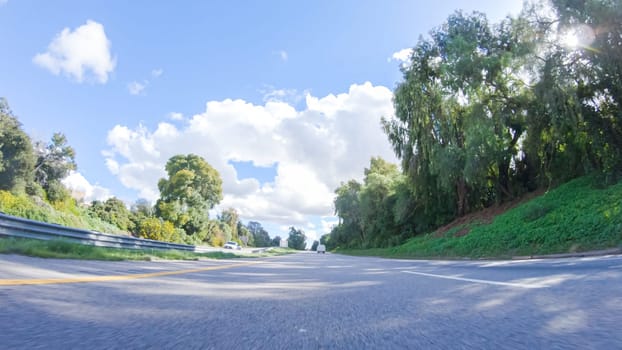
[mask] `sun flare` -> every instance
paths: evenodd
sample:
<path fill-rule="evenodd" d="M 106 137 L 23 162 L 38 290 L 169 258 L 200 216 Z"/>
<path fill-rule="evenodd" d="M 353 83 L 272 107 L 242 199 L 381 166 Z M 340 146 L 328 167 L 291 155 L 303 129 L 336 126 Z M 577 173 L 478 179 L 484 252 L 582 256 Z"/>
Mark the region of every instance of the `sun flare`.
<path fill-rule="evenodd" d="M 595 39 L 595 35 L 594 30 L 590 27 L 586 25 L 580 25 L 576 27 L 571 28 L 566 31 L 560 36 L 560 40 L 563 45 L 569 48 L 574 49 L 581 47 L 582 48 L 586 48 L 590 46 Z"/>

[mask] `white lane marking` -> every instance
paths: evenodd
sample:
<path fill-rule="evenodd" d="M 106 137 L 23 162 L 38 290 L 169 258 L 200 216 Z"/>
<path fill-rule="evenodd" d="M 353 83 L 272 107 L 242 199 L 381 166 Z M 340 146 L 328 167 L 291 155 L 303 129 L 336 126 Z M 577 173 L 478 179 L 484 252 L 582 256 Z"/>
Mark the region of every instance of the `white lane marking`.
<path fill-rule="evenodd" d="M 477 283 L 506 286 L 522 288 L 534 289 L 541 288 L 546 288 L 546 285 L 530 284 L 525 284 L 505 282 L 477 279 L 466 278 L 454 276 L 440 275 L 420 272 L 408 271 L 400 271 L 404 273 L 426 276 L 429 277 L 441 278 L 446 279 L 463 281 Z"/>

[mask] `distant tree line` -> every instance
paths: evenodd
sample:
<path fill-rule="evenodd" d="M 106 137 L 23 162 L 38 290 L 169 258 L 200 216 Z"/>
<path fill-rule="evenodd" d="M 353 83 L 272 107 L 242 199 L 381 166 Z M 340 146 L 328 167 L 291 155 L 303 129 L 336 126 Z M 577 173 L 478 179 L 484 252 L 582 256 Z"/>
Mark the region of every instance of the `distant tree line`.
<path fill-rule="evenodd" d="M 382 118 L 382 126 L 401 163 L 401 170 L 379 158 L 373 158 L 362 183 L 351 180 L 336 188 L 335 211 L 340 223 L 324 239 L 330 247 L 382 247 L 396 245 L 415 235 L 428 232 L 460 216 L 516 198 L 527 192 L 551 187 L 588 173 L 598 173 L 604 184 L 618 181 L 622 172 L 622 2 L 603 0 L 553 0 L 528 4 L 519 16 L 491 25 L 484 14 L 456 12 L 414 47 L 409 61 L 402 68 L 403 78 L 394 91 L 395 116 Z"/>
<path fill-rule="evenodd" d="M 134 236 L 164 241 L 221 246 L 227 241 L 235 241 L 244 246 L 254 246 L 258 247 L 279 246 L 281 238 L 277 236 L 271 239 L 268 233 L 259 222 L 251 221 L 245 224 L 240 220 L 238 212 L 233 208 L 224 210 L 212 220 L 207 212 L 222 200 L 222 181 L 218 172 L 202 158 L 193 154 L 175 156 L 168 160 L 165 169 L 168 176 L 158 182 L 160 197 L 154 205 L 143 199 L 137 200 L 129 209 L 123 201 L 114 197 L 101 201 L 97 200 L 80 207 L 62 181 L 72 170 L 76 170 L 75 151 L 62 133 L 55 133 L 48 143 L 38 142 L 33 143 L 30 138 L 22 129 L 21 125 L 4 98 L 0 98 L 0 191 L 4 200 L 14 199 L 12 204 L 14 214 L 40 220 L 40 214 L 33 211 L 29 203 L 18 200 L 16 196 L 25 196 L 42 205 L 50 205 L 59 210 L 100 220 Z M 293 243 L 297 238 L 303 231 L 295 231 Z M 0 202 L 0 208 L 9 204 Z"/>

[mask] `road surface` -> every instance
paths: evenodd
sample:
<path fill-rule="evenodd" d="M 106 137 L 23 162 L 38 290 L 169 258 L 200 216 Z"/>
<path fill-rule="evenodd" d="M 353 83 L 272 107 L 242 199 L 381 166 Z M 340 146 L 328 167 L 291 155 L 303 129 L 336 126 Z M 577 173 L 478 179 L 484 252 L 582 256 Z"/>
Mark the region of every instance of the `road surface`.
<path fill-rule="evenodd" d="M 10 349 L 622 349 L 622 256 L 545 260 L 513 261 L 417 261 L 354 257 L 329 254 L 301 253 L 273 258 L 185 262 L 106 262 L 40 259 L 11 255 L 0 255 L 0 349 Z"/>

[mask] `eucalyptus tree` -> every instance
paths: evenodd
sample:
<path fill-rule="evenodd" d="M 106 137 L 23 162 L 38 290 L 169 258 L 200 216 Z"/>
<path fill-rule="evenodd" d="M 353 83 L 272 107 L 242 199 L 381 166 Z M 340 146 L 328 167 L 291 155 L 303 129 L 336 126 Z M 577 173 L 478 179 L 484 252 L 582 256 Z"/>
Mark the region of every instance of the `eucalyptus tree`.
<path fill-rule="evenodd" d="M 55 181 L 59 181 L 66 177 L 70 171 L 74 170 L 78 167 L 75 161 L 75 151 L 73 147 L 69 146 L 65 135 L 58 132 L 54 133 L 50 141 L 47 145 L 42 142 L 35 143 L 35 150 L 37 157 L 34 171 L 35 179 L 43 188 L 47 188 L 50 182 Z"/>
<path fill-rule="evenodd" d="M 34 146 L 35 154 L 37 159 L 34 168 L 34 176 L 35 180 L 46 192 L 49 200 L 54 201 L 62 200 L 69 195 L 68 190 L 65 189 L 61 182 L 71 171 L 77 169 L 77 165 L 75 159 L 75 149 L 68 144 L 65 134 L 58 132 L 54 133 L 50 141 L 47 145 L 42 142 L 37 142 Z"/>

